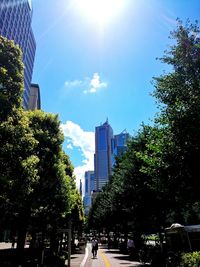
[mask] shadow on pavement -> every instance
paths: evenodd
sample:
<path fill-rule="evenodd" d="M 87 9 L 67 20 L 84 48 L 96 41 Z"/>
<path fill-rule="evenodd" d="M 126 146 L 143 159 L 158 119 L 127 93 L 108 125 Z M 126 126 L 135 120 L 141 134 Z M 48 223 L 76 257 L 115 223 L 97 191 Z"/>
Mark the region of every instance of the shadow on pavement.
<path fill-rule="evenodd" d="M 120 254 L 122 253 L 118 250 L 112 250 L 114 249 L 110 250 L 105 250 L 105 253 L 114 254 Z"/>
<path fill-rule="evenodd" d="M 85 251 L 83 250 L 77 250 L 70 255 L 82 254 L 85 254 Z"/>
<path fill-rule="evenodd" d="M 71 259 L 77 259 L 79 257 L 75 256 L 71 256 Z"/>
<path fill-rule="evenodd" d="M 140 267 L 148 266 L 143 264 L 138 261 L 137 256 L 136 258 L 126 254 L 122 254 L 119 250 L 106 250 L 105 253 L 114 254 L 119 254 L 117 255 L 113 255 L 113 258 L 121 261 L 126 261 L 119 264 L 122 266 L 125 265 L 129 267 L 129 266 L 131 267 L 135 266 Z"/>

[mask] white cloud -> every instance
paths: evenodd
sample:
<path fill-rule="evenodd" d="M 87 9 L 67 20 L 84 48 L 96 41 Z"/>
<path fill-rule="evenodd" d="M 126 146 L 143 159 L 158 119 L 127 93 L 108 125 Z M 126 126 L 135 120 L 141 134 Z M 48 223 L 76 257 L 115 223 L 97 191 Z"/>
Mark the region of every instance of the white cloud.
<path fill-rule="evenodd" d="M 84 158 L 82 161 L 82 165 L 75 168 L 75 173 L 77 180 L 78 185 L 79 183 L 81 178 L 83 182 L 83 180 L 85 171 L 92 170 L 94 169 L 94 159 L 95 141 L 95 137 L 94 132 L 89 132 L 85 131 L 77 124 L 71 121 L 66 121 L 66 123 L 61 125 L 65 137 L 68 138 L 67 142 L 67 146 L 68 148 L 72 148 L 72 146 L 79 148 L 82 153 Z"/>
<path fill-rule="evenodd" d="M 91 93 L 95 93 L 99 90 L 107 87 L 107 83 L 106 82 L 102 82 L 99 74 L 98 73 L 94 73 L 92 77 L 93 78 L 86 77 L 82 80 L 78 80 L 66 81 L 65 84 L 65 88 L 80 88 L 82 89 L 84 94 Z"/>
<path fill-rule="evenodd" d="M 66 148 L 67 146 L 67 148 L 72 150 L 73 148 L 72 144 L 70 143 L 68 144 L 67 144 Z"/>
<path fill-rule="evenodd" d="M 67 81 L 66 80 L 65 85 L 66 89 L 68 87 L 77 87 L 81 86 L 81 85 L 83 82 L 79 80 L 74 80 L 72 81 Z"/>
<path fill-rule="evenodd" d="M 96 93 L 97 91 L 98 90 L 102 88 L 106 88 L 107 87 L 107 83 L 103 82 L 101 82 L 100 77 L 98 73 L 94 73 L 92 79 L 90 81 L 90 86 L 88 90 L 85 90 L 84 94 L 85 93 Z"/>

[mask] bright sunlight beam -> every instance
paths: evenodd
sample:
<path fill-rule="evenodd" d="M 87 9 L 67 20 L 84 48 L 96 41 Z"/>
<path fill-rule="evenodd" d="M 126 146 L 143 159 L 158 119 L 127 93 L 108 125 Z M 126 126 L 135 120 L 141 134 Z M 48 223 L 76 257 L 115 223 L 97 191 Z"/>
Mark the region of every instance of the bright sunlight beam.
<path fill-rule="evenodd" d="M 124 0 L 74 0 L 75 2 L 75 8 L 79 10 L 81 14 L 86 16 L 94 21 L 96 21 L 99 25 L 103 26 L 104 25 L 121 11 L 123 3 Z"/>

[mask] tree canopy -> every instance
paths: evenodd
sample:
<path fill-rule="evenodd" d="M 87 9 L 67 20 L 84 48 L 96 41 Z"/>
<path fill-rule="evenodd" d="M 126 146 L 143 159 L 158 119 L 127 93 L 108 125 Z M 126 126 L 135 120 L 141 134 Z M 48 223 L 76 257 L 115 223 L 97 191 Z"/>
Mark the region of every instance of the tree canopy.
<path fill-rule="evenodd" d="M 0 228 L 10 230 L 18 235 L 18 245 L 19 249 L 23 249 L 27 230 L 45 234 L 50 228 L 56 232 L 56 229 L 66 227 L 69 219 L 77 226 L 81 225 L 84 219 L 82 201 L 75 185 L 75 178 L 73 175 L 73 167 L 68 156 L 64 152 L 62 148 L 64 137 L 60 127 L 60 122 L 57 115 L 50 114 L 40 110 L 31 112 L 23 110 L 23 67 L 20 48 L 6 38 L 0 37 L 0 145 L 0 214 L 1 218 Z"/>
<path fill-rule="evenodd" d="M 198 177 L 200 157 L 200 53 L 200 47 L 199 28 L 197 22 L 192 24 L 188 20 L 185 25 L 179 20 L 177 20 L 177 28 L 171 33 L 170 38 L 172 44 L 169 49 L 160 60 L 165 64 L 170 65 L 170 71 L 154 78 L 154 85 L 155 89 L 153 95 L 156 99 L 160 109 L 160 113 L 155 118 L 153 126 L 142 125 L 141 129 L 129 142 L 127 152 L 118 159 L 114 168 L 112 177 L 102 192 L 97 198 L 91 209 L 88 220 L 89 225 L 95 227 L 94 223 L 95 221 L 98 228 L 98 222 L 103 221 L 103 227 L 107 228 L 105 217 L 113 216 L 112 231 L 117 224 L 123 226 L 122 232 L 130 231 L 137 233 L 158 232 L 164 227 L 168 226 L 172 223 L 177 222 L 184 224 L 193 223 L 199 223 L 200 218 L 199 214 L 200 202 L 199 194 L 200 182 Z"/>
<path fill-rule="evenodd" d="M 6 119 L 11 115 L 13 110 L 17 109 L 22 108 L 22 104 L 23 82 L 23 65 L 21 57 L 22 57 L 22 53 L 19 46 L 15 46 L 14 41 L 8 41 L 5 37 L 0 36 L 0 108 L 1 106 L 0 113 L 0 120 L 2 121 Z"/>

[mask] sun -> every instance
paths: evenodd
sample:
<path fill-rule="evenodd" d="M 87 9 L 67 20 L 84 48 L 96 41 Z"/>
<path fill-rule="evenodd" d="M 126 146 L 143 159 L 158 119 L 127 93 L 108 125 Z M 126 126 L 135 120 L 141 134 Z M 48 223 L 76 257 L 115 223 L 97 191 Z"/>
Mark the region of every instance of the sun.
<path fill-rule="evenodd" d="M 124 0 L 74 0 L 76 8 L 78 9 L 81 14 L 85 16 L 101 25 L 103 25 L 114 18 L 121 11 L 123 3 Z"/>

